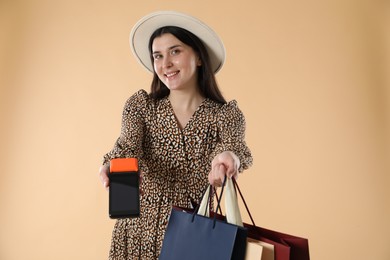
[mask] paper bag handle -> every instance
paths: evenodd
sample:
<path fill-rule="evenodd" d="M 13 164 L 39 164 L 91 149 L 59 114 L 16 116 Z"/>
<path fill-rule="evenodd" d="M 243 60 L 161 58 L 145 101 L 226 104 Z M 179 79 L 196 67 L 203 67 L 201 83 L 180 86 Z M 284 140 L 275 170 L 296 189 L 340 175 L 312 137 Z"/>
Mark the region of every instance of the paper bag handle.
<path fill-rule="evenodd" d="M 209 205 L 211 205 L 211 203 L 210 202 L 213 197 L 212 188 L 214 187 L 211 185 L 209 185 L 205 192 L 204 192 L 202 200 L 199 206 L 195 209 L 194 214 L 195 215 L 196 214 L 208 217 L 210 216 L 209 212 L 211 211 L 209 210 L 207 210 Z M 221 201 L 218 198 L 218 196 L 216 196 L 217 198 L 217 206 L 215 212 L 216 212 L 220 211 L 222 215 L 221 205 L 220 207 L 220 205 Z M 225 175 L 224 181 L 221 188 L 220 197 L 222 197 L 222 196 L 227 179 L 227 178 Z M 215 227 L 216 215 L 218 214 L 214 214 L 214 225 Z"/>
<path fill-rule="evenodd" d="M 256 226 L 252 216 L 245 200 L 238 185 L 238 184 L 234 178 L 233 177 L 234 188 L 237 189 L 243 202 L 249 216 L 254 227 L 255 226 Z"/>
<path fill-rule="evenodd" d="M 243 226 L 240 210 L 238 205 L 237 196 L 232 179 L 228 178 L 226 183 L 225 200 L 226 218 L 227 222 L 238 226 Z"/>
<path fill-rule="evenodd" d="M 253 225 L 256 226 L 253 218 L 250 212 L 249 208 L 235 179 L 233 178 L 226 178 L 225 176 L 224 183 L 222 186 L 221 192 L 219 197 L 215 194 L 217 201 L 217 205 L 216 212 L 221 211 L 220 204 L 220 198 L 222 198 L 223 189 L 226 183 L 225 205 L 226 211 L 226 218 L 228 223 L 234 224 L 239 226 L 243 226 L 243 224 L 240 211 L 238 206 L 237 193 L 236 191 L 238 191 Z M 210 184 L 203 196 L 202 200 L 197 211 L 198 214 L 203 216 L 210 217 L 208 206 L 212 197 L 212 187 Z"/>
<path fill-rule="evenodd" d="M 232 179 L 225 176 L 224 182 L 222 186 L 221 192 L 219 197 L 222 198 L 223 191 L 225 187 L 225 199 L 226 219 L 228 223 L 240 226 L 243 226 L 243 224 L 238 204 L 236 191 Z M 197 211 L 198 214 L 203 216 L 210 217 L 208 206 L 212 197 L 213 197 L 212 192 L 212 187 L 213 186 L 209 185 L 203 196 L 202 200 Z M 215 212 L 222 211 L 220 206 L 221 202 L 216 193 L 217 205 Z"/>

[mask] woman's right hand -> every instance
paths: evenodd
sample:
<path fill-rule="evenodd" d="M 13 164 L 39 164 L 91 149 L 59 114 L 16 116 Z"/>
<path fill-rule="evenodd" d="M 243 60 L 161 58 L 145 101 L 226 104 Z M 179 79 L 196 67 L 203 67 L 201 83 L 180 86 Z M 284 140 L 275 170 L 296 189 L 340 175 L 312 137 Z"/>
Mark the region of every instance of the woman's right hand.
<path fill-rule="evenodd" d="M 107 165 L 102 165 L 99 170 L 99 174 L 101 182 L 102 182 L 103 186 L 107 191 L 109 187 L 109 180 L 108 176 L 109 172 L 109 166 Z"/>

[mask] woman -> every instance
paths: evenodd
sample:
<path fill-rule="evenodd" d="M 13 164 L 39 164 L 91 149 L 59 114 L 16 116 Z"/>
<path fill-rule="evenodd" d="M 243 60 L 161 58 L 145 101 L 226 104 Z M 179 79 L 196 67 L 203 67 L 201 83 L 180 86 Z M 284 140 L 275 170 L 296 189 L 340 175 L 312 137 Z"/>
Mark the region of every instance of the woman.
<path fill-rule="evenodd" d="M 244 140 L 245 128 L 245 120 L 235 101 L 226 102 L 217 85 L 214 75 L 221 67 L 224 61 L 224 47 L 216 34 L 208 27 L 195 18 L 177 12 L 157 12 L 143 18 L 133 28 L 130 39 L 133 52 L 144 67 L 153 72 L 153 77 L 150 94 L 141 89 L 127 100 L 123 112 L 121 133 L 112 150 L 104 156 L 104 162 L 100 169 L 100 177 L 104 186 L 108 188 L 109 184 L 107 176 L 109 169 L 109 161 L 114 158 L 125 157 L 138 157 L 142 178 L 141 212 L 139 218 L 118 220 L 114 228 L 110 253 L 110 259 L 158 259 L 165 230 L 172 205 L 190 208 L 193 202 L 198 204 L 207 185 L 221 186 L 225 175 L 236 178 L 238 173 L 248 168 L 252 163 L 252 156 Z"/>

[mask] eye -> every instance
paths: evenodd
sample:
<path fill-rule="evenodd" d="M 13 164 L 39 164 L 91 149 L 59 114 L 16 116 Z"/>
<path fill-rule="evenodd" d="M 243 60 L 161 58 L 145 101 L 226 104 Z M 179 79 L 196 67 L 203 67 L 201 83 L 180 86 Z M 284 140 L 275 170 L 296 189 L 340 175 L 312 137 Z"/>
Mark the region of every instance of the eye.
<path fill-rule="evenodd" d="M 154 60 L 158 60 L 162 58 L 162 55 L 160 54 L 153 54 L 153 58 Z"/>
<path fill-rule="evenodd" d="M 172 49 L 171 51 L 171 55 L 178 55 L 181 51 L 178 49 Z"/>

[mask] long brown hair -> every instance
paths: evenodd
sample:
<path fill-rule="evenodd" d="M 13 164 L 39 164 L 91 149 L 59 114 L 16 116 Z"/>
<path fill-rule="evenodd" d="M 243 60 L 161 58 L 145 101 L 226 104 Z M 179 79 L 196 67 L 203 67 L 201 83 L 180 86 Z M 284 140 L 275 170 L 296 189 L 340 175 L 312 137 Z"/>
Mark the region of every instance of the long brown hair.
<path fill-rule="evenodd" d="M 149 44 L 149 51 L 152 65 L 154 61 L 152 54 L 152 45 L 155 38 L 163 35 L 164 34 L 169 33 L 176 37 L 180 41 L 189 46 L 198 54 L 201 60 L 202 64 L 199 68 L 198 75 L 198 84 L 200 89 L 201 94 L 205 97 L 215 101 L 219 103 L 227 103 L 225 99 L 220 91 L 214 75 L 214 71 L 212 69 L 210 60 L 209 55 L 204 45 L 200 39 L 192 33 L 182 28 L 174 26 L 168 26 L 157 29 L 153 34 L 150 39 Z M 155 71 L 153 74 L 153 79 L 151 85 L 151 91 L 150 96 L 155 99 L 160 99 L 165 97 L 169 95 L 170 91 L 161 80 L 160 80 L 157 75 Z"/>

